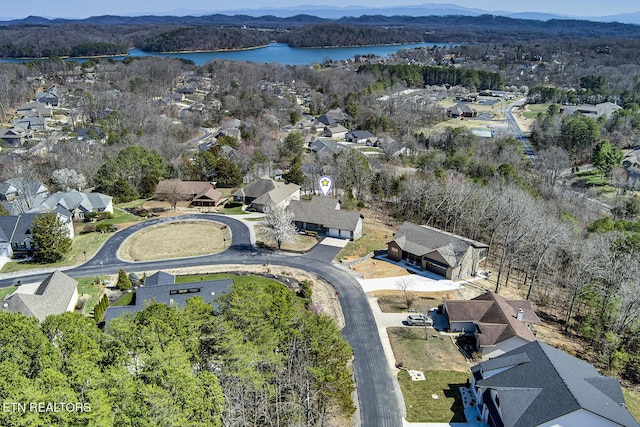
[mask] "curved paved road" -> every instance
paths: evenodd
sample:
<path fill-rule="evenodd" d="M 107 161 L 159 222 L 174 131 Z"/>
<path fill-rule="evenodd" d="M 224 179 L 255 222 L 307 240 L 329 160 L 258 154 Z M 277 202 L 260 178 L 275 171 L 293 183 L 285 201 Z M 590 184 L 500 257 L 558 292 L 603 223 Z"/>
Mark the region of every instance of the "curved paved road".
<path fill-rule="evenodd" d="M 115 274 L 119 269 L 143 271 L 198 266 L 232 264 L 244 264 L 249 265 L 269 263 L 310 271 L 326 279 L 339 293 L 346 324 L 342 335 L 350 344 L 354 352 L 354 372 L 357 386 L 360 414 L 360 425 L 368 427 L 402 427 L 402 414 L 396 393 L 395 382 L 387 364 L 375 321 L 363 290 L 350 274 L 332 265 L 331 261 L 341 248 L 319 245 L 305 255 L 293 256 L 258 250 L 252 245 L 249 228 L 241 221 L 223 215 L 199 214 L 146 221 L 122 230 L 109 239 L 93 258 L 81 266 L 64 271 L 72 277 L 84 277 L 103 274 Z M 169 222 L 187 220 L 213 220 L 227 225 L 231 231 L 232 241 L 230 248 L 220 254 L 172 260 L 141 262 L 126 262 L 117 257 L 118 249 L 125 239 L 143 228 Z M 38 274 L 1 280 L 0 287 L 14 284 L 17 279 L 25 282 L 42 280 L 47 274 Z"/>

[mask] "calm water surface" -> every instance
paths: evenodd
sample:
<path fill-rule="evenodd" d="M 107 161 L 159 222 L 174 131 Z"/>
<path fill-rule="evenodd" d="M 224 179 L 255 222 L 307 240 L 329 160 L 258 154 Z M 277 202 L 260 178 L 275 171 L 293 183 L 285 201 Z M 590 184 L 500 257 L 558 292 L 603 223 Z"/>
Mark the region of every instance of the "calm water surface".
<path fill-rule="evenodd" d="M 169 57 L 189 59 L 198 65 L 202 65 L 214 59 L 220 59 L 269 63 L 278 63 L 284 65 L 305 65 L 324 62 L 327 58 L 335 61 L 352 58 L 356 55 L 364 55 L 373 54 L 381 57 L 385 57 L 402 49 L 408 49 L 417 47 L 448 46 L 448 44 L 426 42 L 428 43 L 394 45 L 388 46 L 344 47 L 330 48 L 290 48 L 287 44 L 277 43 L 272 43 L 265 47 L 247 50 L 235 51 L 186 53 L 152 53 L 144 52 L 138 49 L 133 49 L 128 52 L 128 56 L 138 57 L 147 56 Z M 68 58 L 82 63 L 89 58 Z M 24 60 L 2 59 L 7 62 L 21 62 Z M 117 56 L 113 59 L 121 60 L 127 56 Z"/>

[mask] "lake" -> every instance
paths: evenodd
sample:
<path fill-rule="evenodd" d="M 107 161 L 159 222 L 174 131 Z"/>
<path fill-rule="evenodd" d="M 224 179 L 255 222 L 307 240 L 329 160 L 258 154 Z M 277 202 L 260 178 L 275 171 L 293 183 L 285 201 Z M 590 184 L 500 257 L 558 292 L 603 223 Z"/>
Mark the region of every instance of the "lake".
<path fill-rule="evenodd" d="M 267 46 L 253 49 L 233 51 L 179 53 L 154 53 L 144 52 L 138 49 L 129 50 L 127 56 L 137 57 L 151 56 L 181 58 L 190 60 L 199 66 L 215 59 L 220 59 L 266 63 L 278 63 L 284 65 L 306 65 L 324 62 L 327 58 L 335 61 L 352 58 L 357 55 L 366 55 L 373 54 L 381 57 L 385 57 L 402 49 L 409 49 L 417 47 L 447 46 L 451 44 L 425 42 L 427 43 L 392 45 L 348 47 L 314 48 L 292 48 L 282 43 L 272 43 Z M 8 59 L 4 58 L 3 62 L 21 62 L 26 60 Z M 81 62 L 85 61 L 89 58 L 67 58 Z M 126 56 L 117 56 L 112 59 L 121 60 Z"/>

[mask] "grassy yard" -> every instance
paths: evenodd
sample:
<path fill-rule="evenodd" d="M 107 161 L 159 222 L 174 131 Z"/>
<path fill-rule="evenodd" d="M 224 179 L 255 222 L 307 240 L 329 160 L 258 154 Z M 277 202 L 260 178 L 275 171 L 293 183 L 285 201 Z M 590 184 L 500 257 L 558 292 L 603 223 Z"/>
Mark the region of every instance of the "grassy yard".
<path fill-rule="evenodd" d="M 226 207 L 222 209 L 219 213 L 227 215 L 244 215 L 249 213 L 242 210 L 242 206 L 235 206 L 237 207 L 226 208 Z"/>
<path fill-rule="evenodd" d="M 363 236 L 359 239 L 353 242 L 349 242 L 336 258 L 341 260 L 345 259 L 362 257 L 376 250 L 386 249 L 386 245 L 393 236 L 394 231 L 384 225 L 365 218 L 363 226 Z"/>
<path fill-rule="evenodd" d="M 464 358 L 448 336 L 441 336 L 429 327 L 429 340 L 424 340 L 424 328 L 395 327 L 387 329 L 395 358 L 405 369 L 422 371 L 427 381 L 411 381 L 410 377 L 407 372 L 401 371 L 398 375 L 398 380 L 404 397 L 407 414 L 407 422 L 465 422 L 464 409 L 458 388 L 464 386 L 471 377 L 470 370 L 471 363 Z"/>
<path fill-rule="evenodd" d="M 89 314 L 93 309 L 102 295 L 104 290 L 104 285 L 96 284 L 97 278 L 95 277 L 90 277 L 86 278 L 82 278 L 78 279 L 78 285 L 77 287 L 79 296 L 84 295 L 89 295 L 89 298 L 86 303 L 83 309 L 83 314 Z"/>
<path fill-rule="evenodd" d="M 403 291 L 379 291 L 372 293 L 372 296 L 377 297 L 377 301 L 380 308 L 383 313 L 398 313 L 409 312 Z M 444 291 L 442 292 L 412 292 L 414 296 L 414 300 L 412 304 L 412 309 L 420 310 L 424 308 L 430 309 L 438 306 L 443 303 L 443 299 L 455 299 L 459 296 L 453 291 Z"/>
<path fill-rule="evenodd" d="M 450 371 L 430 371 L 424 372 L 426 381 L 411 381 L 409 374 L 402 370 L 398 375 L 398 381 L 404 397 L 407 414 L 407 422 L 433 422 L 438 423 L 465 422 L 464 409 L 459 388 L 465 386 L 470 377 L 470 373 Z"/>
<path fill-rule="evenodd" d="M 126 293 L 125 293 L 110 306 L 124 306 L 131 305 L 135 292 L 128 292 Z"/>
<path fill-rule="evenodd" d="M 255 275 L 237 275 L 226 273 L 215 273 L 217 274 L 195 275 L 188 275 L 178 276 L 174 279 L 176 284 L 181 283 L 197 282 L 203 280 L 211 280 L 232 279 L 237 284 L 264 284 L 273 282 L 274 280 L 266 277 Z"/>
<path fill-rule="evenodd" d="M 529 104 L 527 105 L 527 109 L 523 114 L 524 117 L 530 119 L 536 119 L 539 113 L 546 113 L 550 104 L 546 103 L 543 104 Z"/>
<path fill-rule="evenodd" d="M 0 288 L 0 300 L 2 300 L 7 296 L 13 293 L 17 288 L 16 286 L 10 286 L 12 287 Z"/>
<path fill-rule="evenodd" d="M 625 398 L 626 406 L 629 411 L 634 417 L 636 420 L 640 421 L 640 392 L 633 390 L 628 389 L 624 387 L 622 390 L 624 398 Z"/>

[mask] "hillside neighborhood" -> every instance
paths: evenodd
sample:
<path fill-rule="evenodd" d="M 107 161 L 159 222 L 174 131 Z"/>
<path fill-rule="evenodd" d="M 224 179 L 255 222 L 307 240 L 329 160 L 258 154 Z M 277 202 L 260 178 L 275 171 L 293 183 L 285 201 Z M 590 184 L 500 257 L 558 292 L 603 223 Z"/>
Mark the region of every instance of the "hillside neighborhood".
<path fill-rule="evenodd" d="M 7 378 L 6 398 L 22 404 L 38 394 L 90 404 L 86 417 L 32 414 L 26 422 L 18 410 L 0 411 L 0 425 L 91 425 L 334 426 L 638 426 L 640 417 L 639 263 L 640 113 L 632 94 L 607 85 L 605 77 L 588 74 L 576 80 L 577 90 L 560 85 L 534 86 L 543 70 L 569 69 L 565 54 L 527 45 L 514 57 L 494 46 L 480 57 L 457 46 L 420 48 L 382 60 L 373 56 L 301 67 L 215 61 L 203 66 L 168 58 L 125 60 L 93 59 L 80 63 L 0 64 L 21 76 L 22 93 L 0 93 L 0 330 L 0 365 Z M 549 70 L 548 80 L 562 76 Z"/>

